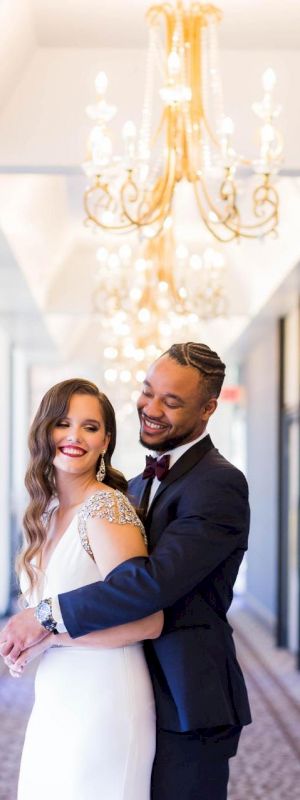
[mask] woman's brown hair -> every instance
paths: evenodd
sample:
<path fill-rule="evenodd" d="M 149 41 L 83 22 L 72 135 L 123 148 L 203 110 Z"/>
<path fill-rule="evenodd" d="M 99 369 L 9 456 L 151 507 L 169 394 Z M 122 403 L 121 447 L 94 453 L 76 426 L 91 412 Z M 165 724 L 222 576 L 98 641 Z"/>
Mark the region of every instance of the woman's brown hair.
<path fill-rule="evenodd" d="M 46 513 L 50 502 L 56 493 L 54 478 L 53 461 L 55 454 L 55 446 L 52 440 L 52 431 L 59 419 L 66 416 L 71 398 L 75 394 L 85 394 L 98 398 L 104 422 L 105 432 L 110 434 L 110 440 L 104 457 L 106 469 L 106 474 L 103 482 L 114 489 L 118 489 L 126 494 L 127 482 L 123 474 L 111 466 L 111 459 L 116 443 L 116 426 L 115 413 L 112 405 L 106 395 L 101 392 L 95 384 L 87 380 L 76 378 L 63 381 L 50 388 L 43 398 L 31 426 L 29 437 L 30 462 L 25 477 L 25 484 L 30 497 L 30 502 L 25 512 L 23 521 L 25 538 L 25 544 L 17 560 L 17 572 L 26 571 L 31 589 L 37 585 L 39 565 L 31 563 L 35 557 L 40 555 L 45 542 L 47 533 L 45 525 Z M 98 470 L 99 462 L 95 468 Z"/>

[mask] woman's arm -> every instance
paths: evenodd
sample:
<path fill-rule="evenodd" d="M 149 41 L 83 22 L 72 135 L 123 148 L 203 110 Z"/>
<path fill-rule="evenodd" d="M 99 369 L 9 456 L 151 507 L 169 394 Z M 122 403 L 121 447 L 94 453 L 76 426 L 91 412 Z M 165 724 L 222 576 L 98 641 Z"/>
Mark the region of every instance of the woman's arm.
<path fill-rule="evenodd" d="M 22 673 L 24 666 L 52 646 L 77 646 L 85 648 L 116 648 L 126 646 L 147 639 L 154 639 L 159 637 L 163 627 L 164 617 L 162 611 L 158 611 L 148 617 L 101 631 L 94 631 L 75 640 L 67 633 L 48 635 L 39 643 L 23 651 L 12 668 L 9 659 L 5 660 L 13 676 L 17 677 Z M 128 559 L 135 556 L 147 555 L 147 549 L 140 530 L 136 525 L 112 523 L 98 517 L 88 519 L 87 526 L 88 540 L 101 576 L 104 578 L 114 568 Z"/>
<path fill-rule="evenodd" d="M 118 648 L 130 645 L 146 639 L 154 639 L 159 637 L 162 630 L 164 619 L 163 612 L 160 611 L 152 615 L 141 620 L 101 631 L 96 631 L 80 637 L 75 640 L 67 633 L 63 633 L 56 635 L 52 633 L 48 635 L 39 643 L 23 651 L 17 661 L 12 666 L 8 658 L 4 659 L 13 677 L 20 677 L 23 671 L 24 667 L 51 647 L 61 646 L 64 647 L 77 647 L 99 649 L 103 648 L 108 649 Z"/>
<path fill-rule="evenodd" d="M 159 637 L 162 631 L 164 620 L 163 612 L 159 611 L 148 617 L 137 621 L 101 631 L 95 631 L 74 640 L 68 633 L 64 633 L 57 635 L 53 635 L 54 640 L 51 644 L 62 646 L 76 646 L 92 648 L 105 648 L 110 649 L 127 646 L 148 639 L 155 639 Z"/>

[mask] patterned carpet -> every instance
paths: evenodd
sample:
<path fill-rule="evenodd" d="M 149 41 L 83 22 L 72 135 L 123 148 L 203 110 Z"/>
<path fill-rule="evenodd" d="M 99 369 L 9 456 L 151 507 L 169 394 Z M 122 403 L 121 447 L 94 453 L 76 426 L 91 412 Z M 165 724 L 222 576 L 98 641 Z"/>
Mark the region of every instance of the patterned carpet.
<path fill-rule="evenodd" d="M 231 761 L 231 772 L 229 800 L 300 800 L 300 674 L 295 671 L 292 656 L 284 650 L 275 650 L 270 634 L 246 611 L 239 607 L 231 615 L 240 662 L 246 677 L 254 722 L 244 730 L 237 757 Z M 27 719 L 33 699 L 33 669 L 20 680 L 13 680 L 0 665 L 0 800 L 16 800 L 16 787 L 20 755 Z"/>
<path fill-rule="evenodd" d="M 235 638 L 239 660 L 245 676 L 250 698 L 253 721 L 252 725 L 245 728 L 242 735 L 237 757 L 231 761 L 231 774 L 229 800 L 300 800 L 300 674 L 295 671 L 293 658 L 286 651 L 274 649 L 271 638 L 257 622 L 246 612 L 238 611 L 232 615 L 231 620 L 235 630 Z"/>

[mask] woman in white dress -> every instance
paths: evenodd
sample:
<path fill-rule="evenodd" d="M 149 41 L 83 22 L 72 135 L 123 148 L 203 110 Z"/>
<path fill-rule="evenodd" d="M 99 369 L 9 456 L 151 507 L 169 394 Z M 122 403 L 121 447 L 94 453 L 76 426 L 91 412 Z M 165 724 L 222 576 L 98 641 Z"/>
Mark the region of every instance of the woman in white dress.
<path fill-rule="evenodd" d="M 74 641 L 67 633 L 49 634 L 37 645 L 23 653 L 12 669 L 12 674 L 19 677 L 27 662 L 42 654 L 36 675 L 35 702 L 26 732 L 19 779 L 18 800 L 149 800 L 151 770 L 155 747 L 155 712 L 152 688 L 143 652 L 142 639 L 159 637 L 164 617 L 160 612 L 145 619 L 105 631 L 96 631 Z M 31 460 L 25 481 L 31 500 L 24 518 L 26 544 L 19 561 L 21 589 L 29 605 L 36 606 L 40 600 L 103 579 L 113 568 L 126 559 L 146 553 L 143 525 L 125 495 L 127 481 L 110 463 L 116 440 L 114 411 L 108 399 L 91 382 L 75 379 L 57 384 L 44 396 L 32 426 L 29 441 Z"/>

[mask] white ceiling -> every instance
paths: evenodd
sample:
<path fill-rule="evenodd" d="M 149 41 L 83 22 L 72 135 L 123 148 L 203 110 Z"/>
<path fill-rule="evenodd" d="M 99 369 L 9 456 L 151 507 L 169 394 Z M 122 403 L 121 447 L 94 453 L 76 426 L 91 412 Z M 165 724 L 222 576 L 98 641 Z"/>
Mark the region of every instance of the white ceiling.
<path fill-rule="evenodd" d="M 40 46 L 61 47 L 145 47 L 147 40 L 147 29 L 145 21 L 145 13 L 150 4 L 148 0 L 32 0 L 34 15 L 34 24 L 37 42 Z M 220 30 L 222 48 L 250 49 L 296 48 L 300 47 L 300 0 L 238 0 L 217 0 L 216 4 L 223 12 L 223 19 Z"/>
<path fill-rule="evenodd" d="M 93 100 L 93 78 L 100 67 L 109 73 L 111 91 L 110 100 L 119 106 L 119 117 L 139 115 L 142 99 L 144 55 L 131 48 L 144 48 L 147 42 L 147 27 L 145 21 L 146 0 L 0 0 L 0 50 L 6 67 L 0 73 L 0 146 L 2 170 L 0 177 L 0 226 L 3 238 L 0 242 L 0 319 L 14 341 L 33 348 L 52 347 L 66 358 L 99 359 L 98 322 L 92 314 L 92 290 L 96 246 L 83 228 L 82 196 L 85 180 L 80 172 L 88 126 L 84 114 L 85 105 Z M 286 163 L 292 167 L 300 164 L 300 98 L 294 88 L 300 65 L 300 0 L 223 0 L 217 4 L 225 13 L 220 29 L 222 46 L 226 51 L 223 76 L 227 107 L 237 123 L 238 149 L 252 147 L 251 103 L 259 93 L 260 72 L 269 64 L 271 50 L 278 76 L 278 99 L 284 103 L 283 126 L 286 142 Z M 281 200 L 280 240 L 229 246 L 225 249 L 228 265 L 229 318 L 199 325 L 197 335 L 223 351 L 233 343 L 293 268 L 300 255 L 299 233 L 300 193 L 298 181 L 282 180 L 279 185 Z"/>

